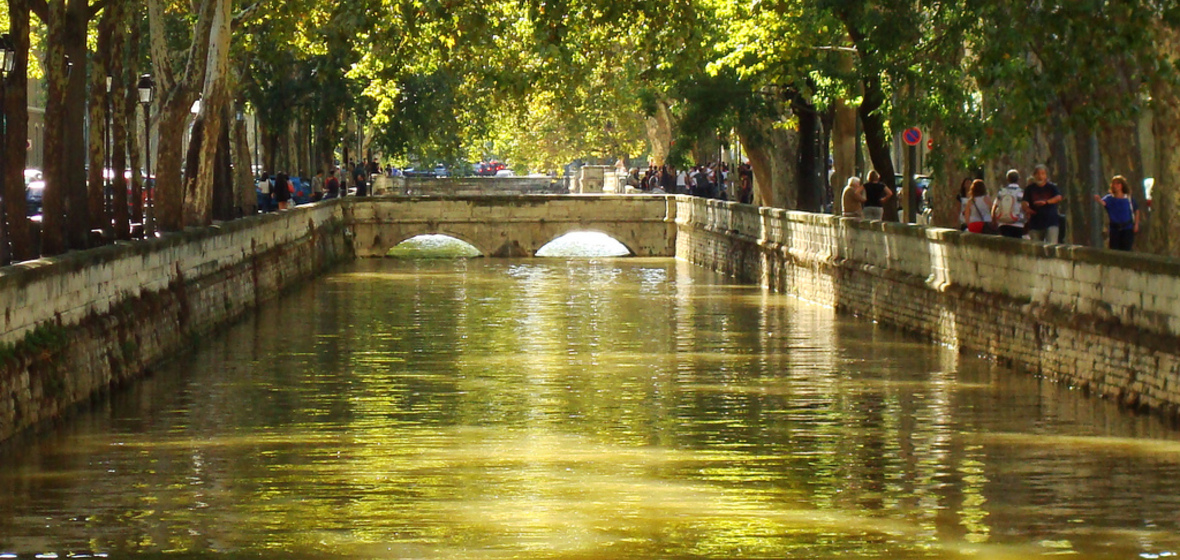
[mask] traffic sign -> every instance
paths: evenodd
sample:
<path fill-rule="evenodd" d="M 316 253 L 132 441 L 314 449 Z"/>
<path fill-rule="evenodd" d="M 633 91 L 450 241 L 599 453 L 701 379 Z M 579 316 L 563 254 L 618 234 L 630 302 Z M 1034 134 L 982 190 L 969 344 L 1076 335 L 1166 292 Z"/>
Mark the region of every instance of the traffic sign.
<path fill-rule="evenodd" d="M 910 146 L 917 146 L 921 142 L 922 136 L 921 130 L 917 127 L 911 127 L 903 132 L 903 141 Z"/>
<path fill-rule="evenodd" d="M 926 145 L 927 149 L 932 150 L 934 147 L 934 142 L 932 138 L 927 140 L 927 144 Z"/>

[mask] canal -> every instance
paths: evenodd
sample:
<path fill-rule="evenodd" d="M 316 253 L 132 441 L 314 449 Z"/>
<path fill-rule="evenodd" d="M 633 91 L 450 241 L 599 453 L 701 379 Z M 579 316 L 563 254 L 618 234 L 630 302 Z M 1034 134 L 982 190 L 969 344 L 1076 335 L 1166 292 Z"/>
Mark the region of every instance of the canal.
<path fill-rule="evenodd" d="M 747 286 L 675 260 L 607 259 L 372 260 L 352 263 L 264 307 L 258 315 L 192 343 L 197 349 L 64 421 L 0 447 L 0 557 L 288 558 L 554 559 L 931 558 L 1021 558 L 1067 554 L 1080 558 L 1165 558 L 1180 550 L 1180 432 L 1154 417 L 1137 416 L 1064 387 L 922 342 L 863 320 Z"/>

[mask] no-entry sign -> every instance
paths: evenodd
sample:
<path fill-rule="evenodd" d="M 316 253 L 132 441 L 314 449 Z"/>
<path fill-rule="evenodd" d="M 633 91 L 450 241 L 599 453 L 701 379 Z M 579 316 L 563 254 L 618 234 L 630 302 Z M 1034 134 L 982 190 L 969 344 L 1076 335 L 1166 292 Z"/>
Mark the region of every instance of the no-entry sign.
<path fill-rule="evenodd" d="M 903 132 L 903 141 L 910 146 L 918 146 L 922 139 L 922 131 L 917 127 L 911 127 Z"/>

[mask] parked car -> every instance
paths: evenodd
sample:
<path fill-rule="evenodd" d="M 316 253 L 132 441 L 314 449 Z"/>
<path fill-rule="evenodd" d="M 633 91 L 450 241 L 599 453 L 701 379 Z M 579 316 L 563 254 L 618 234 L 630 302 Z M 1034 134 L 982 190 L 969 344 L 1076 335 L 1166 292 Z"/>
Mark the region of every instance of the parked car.
<path fill-rule="evenodd" d="M 43 197 L 45 185 L 43 178 L 42 170 L 37 169 L 24 169 L 24 177 L 26 188 L 26 198 L 27 214 L 30 216 L 40 215 L 42 213 Z"/>

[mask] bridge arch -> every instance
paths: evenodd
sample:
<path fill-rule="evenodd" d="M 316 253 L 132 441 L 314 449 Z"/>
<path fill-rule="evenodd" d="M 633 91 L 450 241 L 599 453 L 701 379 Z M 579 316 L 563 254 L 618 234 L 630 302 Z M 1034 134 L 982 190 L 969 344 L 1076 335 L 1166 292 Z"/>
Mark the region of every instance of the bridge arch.
<path fill-rule="evenodd" d="M 456 233 L 442 229 L 435 228 L 415 233 L 407 233 L 403 231 L 389 241 L 382 240 L 386 244 L 391 248 L 398 246 L 405 242 L 422 236 L 437 235 L 449 237 L 470 245 L 480 252 L 480 256 L 486 256 L 487 252 L 473 239 L 466 238 L 465 234 Z"/>
<path fill-rule="evenodd" d="M 602 244 L 604 249 L 612 243 L 622 248 L 625 253 L 616 256 L 636 256 L 636 251 L 615 235 L 608 231 L 603 231 L 599 228 L 593 228 L 571 227 L 560 233 L 544 243 L 534 251 L 534 256 L 538 256 L 539 253 L 546 249 L 561 243 L 563 239 L 567 239 L 570 235 L 585 234 L 592 234 L 599 237 L 598 241 Z"/>
<path fill-rule="evenodd" d="M 415 235 L 393 244 L 391 248 L 387 251 L 386 256 L 416 258 L 420 257 L 431 258 L 443 257 L 450 258 L 472 258 L 485 256 L 475 245 L 468 241 L 447 233 L 430 233 L 426 234 Z"/>

